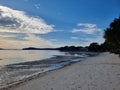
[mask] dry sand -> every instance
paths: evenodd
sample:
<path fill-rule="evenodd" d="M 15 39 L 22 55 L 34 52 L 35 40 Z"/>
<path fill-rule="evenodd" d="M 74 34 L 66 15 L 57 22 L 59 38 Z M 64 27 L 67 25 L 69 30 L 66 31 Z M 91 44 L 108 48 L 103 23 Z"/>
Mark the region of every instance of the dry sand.
<path fill-rule="evenodd" d="M 98 56 L 94 57 L 86 58 L 86 60 L 76 63 L 61 69 L 49 72 L 44 76 L 37 79 L 32 80 L 19 87 L 15 88 L 15 90 L 120 90 L 120 58 L 116 55 L 107 53 L 103 53 Z"/>

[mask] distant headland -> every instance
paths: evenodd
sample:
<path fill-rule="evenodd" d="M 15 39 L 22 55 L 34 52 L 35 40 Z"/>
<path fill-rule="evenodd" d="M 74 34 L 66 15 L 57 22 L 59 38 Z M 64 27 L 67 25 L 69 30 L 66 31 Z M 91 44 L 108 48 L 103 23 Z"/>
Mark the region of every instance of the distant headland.
<path fill-rule="evenodd" d="M 59 50 L 56 48 L 41 48 L 31 47 L 27 47 L 29 48 L 24 48 L 21 50 Z"/>

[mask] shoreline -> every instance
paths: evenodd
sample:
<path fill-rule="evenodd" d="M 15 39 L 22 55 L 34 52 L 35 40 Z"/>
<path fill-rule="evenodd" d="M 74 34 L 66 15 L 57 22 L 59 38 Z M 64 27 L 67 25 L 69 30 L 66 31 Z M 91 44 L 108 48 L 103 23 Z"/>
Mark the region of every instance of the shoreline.
<path fill-rule="evenodd" d="M 106 83 L 106 87 L 105 85 L 102 89 L 101 88 L 103 86 L 101 84 L 105 82 L 103 81 L 101 81 L 99 82 L 100 79 L 104 79 L 103 78 L 106 80 L 106 74 L 108 74 L 109 77 L 109 72 L 103 70 L 110 69 L 111 69 L 117 66 L 119 67 L 118 69 L 120 70 L 120 59 L 117 55 L 106 53 L 101 53 L 100 55 L 92 57 L 88 57 L 83 60 L 79 62 L 68 65 L 58 69 L 49 71 L 42 74 L 43 75 L 38 75 L 30 79 L 31 80 L 24 81 L 15 85 L 14 86 L 3 89 L 0 89 L 1 90 L 115 90 L 119 90 L 120 88 L 118 89 L 112 89 L 115 87 L 111 87 L 111 89 L 108 87 L 107 86 L 109 86 L 109 83 L 106 81 Z M 96 85 L 93 85 L 92 78 L 93 78 L 96 83 Z M 109 66 L 111 68 L 103 68 Z M 100 74 L 104 76 L 104 77 L 98 75 Z M 92 87 L 90 84 L 92 81 Z M 99 79 L 98 78 L 94 79 L 96 77 L 99 77 Z M 110 82 L 115 82 L 114 80 Z M 78 84 L 83 84 L 83 86 L 81 85 Z M 85 89 L 84 85 L 85 86 L 87 87 Z M 113 72 L 110 73 L 114 74 Z M 89 85 L 86 86 L 86 84 L 87 84 Z M 96 86 L 102 86 L 98 87 Z M 100 72 L 99 70 L 100 68 Z M 118 71 L 117 73 L 119 73 Z M 105 73 L 105 77 L 104 75 Z M 114 59 L 116 60 L 113 60 Z M 105 72 L 102 72 L 103 71 Z M 64 84 L 66 85 L 63 85 Z M 108 83 L 108 85 L 107 84 Z"/>
<path fill-rule="evenodd" d="M 30 77 L 20 80 L 19 81 L 8 85 L 9 86 L 4 86 L 1 88 L 0 89 L 1 90 L 12 90 L 16 88 L 17 87 L 19 87 L 28 83 L 32 81 L 33 80 L 35 80 L 45 76 L 46 75 L 53 72 L 54 74 L 54 70 L 55 71 L 59 70 L 58 71 L 61 69 L 66 68 L 64 67 L 69 67 L 70 65 L 75 64 L 82 61 L 81 59 L 80 61 L 72 63 L 70 63 L 66 65 L 65 65 L 62 67 L 51 70 L 44 72 L 33 75 L 30 76 Z"/>
<path fill-rule="evenodd" d="M 74 63 L 80 62 L 81 60 L 85 60 L 86 57 L 90 57 L 98 55 L 97 53 L 90 53 L 90 52 L 84 55 L 89 55 L 87 56 L 82 55 L 80 56 L 68 56 L 70 55 L 66 56 L 62 55 L 63 56 L 59 55 L 55 56 L 54 57 L 42 60 L 35 61 L 29 62 L 20 63 L 7 65 L 8 66 L 3 67 L 1 70 L 3 69 L 4 70 L 10 75 L 13 73 L 14 74 L 13 80 L 12 79 L 10 83 L 10 79 L 7 79 L 8 81 L 2 84 L 1 82 L 0 90 L 6 90 L 16 86 L 17 84 L 19 87 L 19 84 L 22 84 L 26 82 L 30 82 L 29 81 L 41 76 L 41 75 L 43 76 L 48 72 L 62 68 L 63 68 L 70 65 Z M 34 73 L 27 76 L 24 76 L 25 75 L 24 72 L 25 74 L 26 73 L 30 71 L 31 70 L 33 69 L 41 69 L 39 70 Z M 15 71 L 18 70 L 18 72 L 21 72 L 22 69 L 22 73 L 24 74 L 23 77 L 23 78 L 20 79 L 20 77 L 19 79 L 20 73 L 15 76 L 16 74 L 12 71 Z M 51 64 L 51 66 L 49 66 L 49 64 Z M 17 80 L 14 79 L 15 77 Z M 25 68 L 26 72 L 24 70 Z M 46 65 L 45 65 L 42 64 L 46 64 Z M 48 66 L 47 66 L 47 63 L 48 65 Z M 40 66 L 42 65 L 42 67 Z M 47 67 L 43 67 L 45 66 Z M 5 70 L 9 70 L 7 71 Z M 12 72 L 9 72 L 10 71 Z"/>
<path fill-rule="evenodd" d="M 79 58 L 79 61 L 71 62 L 72 63 L 66 64 L 60 67 L 43 72 L 39 72 L 29 76 L 29 77 L 20 80 L 16 82 L 13 82 L 13 83 L 7 85 L 6 86 L 0 87 L 0 90 L 13 90 L 17 85 L 18 87 L 27 83 L 35 79 L 37 79 L 40 78 L 46 75 L 46 74 L 51 73 L 52 71 L 55 71 L 66 67 L 76 63 L 82 61 L 81 58 Z M 11 65 L 19 65 L 19 64 L 24 64 L 24 62 L 23 63 L 18 63 L 18 64 L 10 64 L 10 67 Z M 53 57 L 49 59 L 56 58 L 57 59 L 56 57 Z M 64 60 L 59 60 L 59 61 L 64 61 Z M 34 61 L 34 62 L 38 62 L 38 61 Z M 25 63 L 29 63 L 29 62 L 25 62 Z M 73 59 L 74 60 L 74 59 L 76 60 L 75 58 Z M 9 66 L 8 64 L 7 66 Z M 47 60 L 47 59 L 44 59 Z M 84 59 L 86 59 L 84 58 Z M 72 58 L 73 58 L 73 57 Z M 65 59 L 65 58 L 64 58 Z M 49 62 L 49 61 L 48 61 Z M 31 63 L 31 62 L 30 62 Z"/>
<path fill-rule="evenodd" d="M 86 57 L 82 56 L 84 57 L 74 56 L 58 56 L 60 55 L 51 58 L 40 61 L 38 59 L 38 61 L 27 62 L 23 63 L 25 62 L 21 63 L 7 65 L 7 68 L 14 68 L 14 65 L 33 65 L 39 63 L 42 63 L 47 61 L 47 63 L 55 63 L 59 62 L 63 62 L 63 64 L 63 66 L 62 64 L 62 63 L 59 65 L 62 65 L 62 66 L 59 67 L 59 66 L 55 68 L 51 69 L 47 71 L 38 72 L 31 75 L 25 78 L 21 79 L 20 80 L 9 83 L 4 86 L 2 86 L 1 85 L 0 90 L 10 90 L 10 89 L 23 84 L 28 82 L 34 79 L 39 78 L 42 76 L 43 76 L 47 73 L 57 70 L 64 68 L 73 64 L 81 61 L 87 59 L 85 58 L 90 57 L 96 56 L 99 54 L 97 53 L 93 53 L 89 52 L 89 54 L 87 51 L 86 55 L 90 55 Z M 63 60 L 64 61 L 66 62 L 66 61 L 70 62 L 68 64 L 64 64 Z M 69 59 L 71 60 L 66 60 Z M 31 63 L 33 62 L 33 64 Z M 51 61 L 48 61 L 49 60 Z M 19 67 L 18 68 L 19 70 Z"/>

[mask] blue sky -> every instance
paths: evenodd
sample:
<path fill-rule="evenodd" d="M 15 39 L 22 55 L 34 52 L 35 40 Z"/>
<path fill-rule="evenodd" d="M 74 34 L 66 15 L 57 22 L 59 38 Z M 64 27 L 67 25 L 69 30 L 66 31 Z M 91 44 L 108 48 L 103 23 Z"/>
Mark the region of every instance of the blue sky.
<path fill-rule="evenodd" d="M 115 18 L 119 17 L 120 15 L 120 1 L 118 0 L 0 0 L 0 7 L 1 5 L 0 11 L 2 19 L 0 19 L 0 31 L 1 29 L 0 36 L 2 37 L 2 41 L 7 41 L 5 42 L 13 46 L 13 48 L 20 48 L 29 46 L 44 47 L 56 46 L 73 45 L 81 45 L 85 46 L 90 44 L 92 42 L 97 42 L 101 43 L 104 41 L 103 36 L 104 29 L 108 27 L 110 22 Z M 6 24 L 6 21 L 7 22 L 11 22 L 10 19 L 13 22 L 13 19 L 15 19 L 14 24 L 14 26 L 19 24 L 18 21 L 21 22 L 18 20 L 23 20 L 22 25 L 21 23 L 22 27 L 25 23 L 25 27 L 27 27 L 27 29 L 23 27 L 18 30 L 14 30 L 12 29 L 13 25 L 13 24 L 11 26 L 10 23 L 8 28 L 8 23 Z M 29 21 L 34 20 L 34 25 L 29 26 L 24 22 L 27 22 L 27 20 Z M 21 17 L 20 18 L 15 16 L 17 12 L 14 13 L 14 11 L 22 11 L 22 13 L 18 12 Z M 15 14 L 12 18 L 10 16 L 10 15 Z M 4 43 L 3 45 L 1 41 L 1 47 L 3 47 Z M 31 19 L 30 20 L 26 17 L 31 17 Z M 3 26 L 3 22 L 5 22 L 6 25 L 4 25 Z M 10 9 L 10 12 L 5 10 Z M 26 15 L 27 16 L 23 18 L 22 16 Z M 14 29 L 18 29 L 18 27 L 15 27 Z M 34 40 L 34 44 L 30 44 L 33 42 Z M 13 31 L 11 33 L 11 28 Z M 6 46 L 5 48 L 10 48 Z M 19 43 L 21 43 L 21 47 L 20 45 Z M 40 28 L 37 30 L 35 29 Z M 6 16 L 3 15 L 5 14 Z M 30 33 L 27 32 L 29 31 Z M 8 19 L 9 16 L 9 20 Z"/>

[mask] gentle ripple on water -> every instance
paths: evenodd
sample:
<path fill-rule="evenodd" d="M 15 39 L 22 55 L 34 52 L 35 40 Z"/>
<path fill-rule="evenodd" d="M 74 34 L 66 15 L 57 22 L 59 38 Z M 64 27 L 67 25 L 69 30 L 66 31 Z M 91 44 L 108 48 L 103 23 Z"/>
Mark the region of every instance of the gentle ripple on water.
<path fill-rule="evenodd" d="M 1 64 L 0 71 L 0 87 L 2 87 L 16 82 L 21 80 L 32 76 L 36 74 L 42 73 L 47 71 L 52 70 L 63 67 L 64 66 L 72 63 L 77 62 L 81 60 L 86 57 L 90 56 L 94 55 L 93 56 L 97 54 L 93 53 L 91 54 L 79 53 L 78 52 L 76 53 L 71 52 L 71 53 L 55 51 L 49 51 L 49 54 L 48 51 L 24 51 L 26 52 L 22 51 L 13 51 L 12 53 L 12 50 L 10 55 L 7 53 L 11 51 L 6 51 L 7 55 L 6 58 L 2 56 L 1 56 L 4 61 L 1 62 L 4 62 L 2 66 Z M 20 60 L 21 57 L 22 59 L 22 61 L 18 61 Z M 10 61 L 8 58 L 10 57 Z M 7 61 L 5 64 L 5 60 Z M 6 52 L 4 51 L 3 51 L 4 53 Z M 9 56 L 11 55 L 13 55 L 13 56 Z M 8 59 L 9 60 L 9 64 L 8 61 Z M 13 61 L 11 60 L 14 59 Z M 42 59 L 41 57 L 42 55 Z M 44 57 L 45 56 L 47 57 Z M 16 59 L 18 60 L 15 60 Z M 31 60 L 28 60 L 29 59 Z"/>

